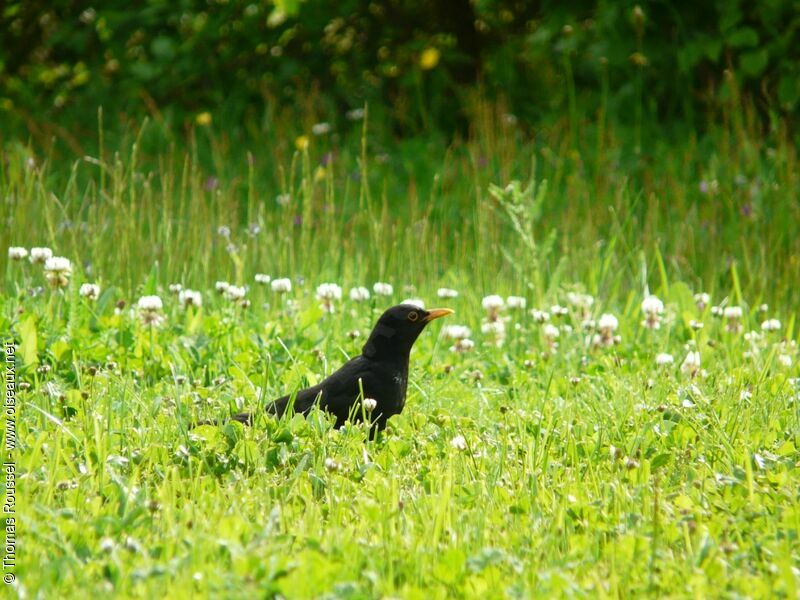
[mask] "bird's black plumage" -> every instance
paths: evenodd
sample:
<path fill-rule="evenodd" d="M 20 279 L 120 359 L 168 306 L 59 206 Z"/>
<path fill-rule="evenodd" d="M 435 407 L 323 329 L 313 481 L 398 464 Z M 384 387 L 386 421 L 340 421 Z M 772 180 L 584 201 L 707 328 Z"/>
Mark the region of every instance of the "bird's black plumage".
<path fill-rule="evenodd" d="M 423 329 L 432 320 L 453 313 L 451 309 L 438 309 L 426 310 L 410 304 L 400 304 L 385 311 L 379 319 L 363 347 L 360 355 L 353 358 L 317 385 L 282 397 L 272 402 L 267 408 L 268 412 L 281 417 L 291 406 L 296 413 L 307 414 L 315 405 L 337 417 L 335 427 L 339 428 L 350 418 L 360 420 L 359 401 L 364 398 L 375 399 L 376 406 L 369 416 L 377 429 L 383 429 L 390 417 L 401 412 L 405 402 L 408 378 L 410 350 Z M 248 424 L 252 421 L 252 413 L 242 413 L 231 417 L 235 420 Z"/>

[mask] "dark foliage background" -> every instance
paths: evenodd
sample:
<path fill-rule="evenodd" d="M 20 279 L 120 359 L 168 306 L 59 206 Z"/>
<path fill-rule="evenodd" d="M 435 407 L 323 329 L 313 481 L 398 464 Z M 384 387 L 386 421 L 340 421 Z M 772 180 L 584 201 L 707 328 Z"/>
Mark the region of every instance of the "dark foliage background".
<path fill-rule="evenodd" d="M 301 109 L 313 104 L 336 116 L 366 105 L 387 107 L 386 121 L 398 132 L 416 132 L 433 128 L 448 132 L 466 127 L 475 98 L 499 99 L 521 122 L 535 123 L 564 114 L 576 119 L 606 105 L 610 117 L 623 123 L 638 118 L 700 124 L 734 93 L 751 102 L 762 119 L 796 117 L 800 93 L 800 3 L 795 0 L 743 0 L 622 2 L 481 0 L 299 1 L 265 2 L 261 0 L 111 0 L 94 4 L 78 1 L 18 0 L 4 3 L 0 25 L 0 108 L 7 123 L 31 124 L 39 120 L 95 123 L 97 105 L 102 103 L 108 113 L 137 118 L 147 111 L 176 123 L 190 122 L 205 110 L 224 115 L 232 122 L 263 118 L 265 110 L 289 104 Z"/>

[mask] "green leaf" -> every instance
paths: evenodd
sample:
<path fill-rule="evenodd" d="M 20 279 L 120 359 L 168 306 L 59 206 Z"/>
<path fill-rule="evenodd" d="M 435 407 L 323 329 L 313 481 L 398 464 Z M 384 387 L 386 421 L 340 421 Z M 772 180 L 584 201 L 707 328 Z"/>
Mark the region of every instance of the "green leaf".
<path fill-rule="evenodd" d="M 157 260 L 153 265 L 151 269 L 150 273 L 146 281 L 143 292 L 144 295 L 153 295 L 157 294 L 157 287 L 159 276 L 159 264 Z"/>
<path fill-rule="evenodd" d="M 242 439 L 237 443 L 234 451 L 240 462 L 247 466 L 253 466 L 259 456 L 257 443 L 255 441 Z"/>
<path fill-rule="evenodd" d="M 740 66 L 743 73 L 750 76 L 756 76 L 761 74 L 768 64 L 769 55 L 767 49 L 762 49 L 743 53 L 740 58 Z"/>
<path fill-rule="evenodd" d="M 30 315 L 20 324 L 19 331 L 21 338 L 21 354 L 24 366 L 38 363 L 38 346 L 36 321 L 34 315 Z"/>
<path fill-rule="evenodd" d="M 742 27 L 744 28 L 737 29 L 727 36 L 727 45 L 737 48 L 744 47 L 753 47 L 758 45 L 759 41 L 758 33 L 753 29 L 749 27 Z"/>
<path fill-rule="evenodd" d="M 66 353 L 71 349 L 68 343 L 63 339 L 59 339 L 52 344 L 50 348 L 51 353 L 57 362 L 60 362 Z"/>
<path fill-rule="evenodd" d="M 158 36 L 151 42 L 151 51 L 153 55 L 160 59 L 167 60 L 172 59 L 175 55 L 175 43 L 171 38 L 164 36 Z"/>
<path fill-rule="evenodd" d="M 654 457 L 651 462 L 651 469 L 656 469 L 669 463 L 672 456 L 668 453 L 663 453 Z"/>
<path fill-rule="evenodd" d="M 793 109 L 800 99 L 800 82 L 798 76 L 785 75 L 781 77 L 778 86 L 778 98 L 781 104 L 785 106 L 790 110 Z"/>

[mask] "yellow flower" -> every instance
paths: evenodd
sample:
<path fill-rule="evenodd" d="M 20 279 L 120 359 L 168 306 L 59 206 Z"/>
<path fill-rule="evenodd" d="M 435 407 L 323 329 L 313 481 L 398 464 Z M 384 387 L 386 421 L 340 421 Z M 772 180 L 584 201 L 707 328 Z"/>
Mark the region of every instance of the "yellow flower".
<path fill-rule="evenodd" d="M 197 114 L 195 120 L 198 125 L 203 126 L 209 126 L 212 122 L 212 116 L 210 112 L 206 111 Z"/>
<path fill-rule="evenodd" d="M 326 176 L 326 169 L 322 166 L 318 166 L 316 170 L 315 169 L 314 177 L 315 181 L 319 181 L 323 180 Z"/>
<path fill-rule="evenodd" d="M 296 138 L 295 142 L 295 146 L 298 151 L 303 151 L 307 149 L 309 145 L 309 139 L 306 135 L 301 135 Z"/>
<path fill-rule="evenodd" d="M 436 67 L 440 59 L 440 53 L 438 49 L 431 47 L 427 48 L 421 53 L 419 62 L 420 66 L 423 70 L 430 70 Z"/>

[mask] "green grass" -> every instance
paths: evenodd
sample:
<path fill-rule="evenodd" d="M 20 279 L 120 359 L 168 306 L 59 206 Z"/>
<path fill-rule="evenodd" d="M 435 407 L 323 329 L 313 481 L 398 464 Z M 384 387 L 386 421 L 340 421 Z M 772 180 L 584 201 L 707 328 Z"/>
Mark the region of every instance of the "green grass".
<path fill-rule="evenodd" d="M 637 154 L 623 133 L 587 127 L 576 135 L 558 127 L 529 136 L 487 111 L 468 141 L 391 141 L 366 129 L 312 140 L 307 152 L 294 149 L 296 130 L 276 124 L 267 142 L 244 144 L 214 129 L 199 129 L 187 145 L 158 146 L 162 134 L 145 125 L 129 143 L 96 143 L 88 160 L 8 142 L 3 152 L 0 244 L 50 247 L 75 263 L 70 285 L 61 291 L 47 287 L 41 266 L 0 257 L 5 293 L 0 299 L 0 330 L 18 342 L 18 545 L 17 579 L 29 597 L 328 597 L 719 597 L 797 597 L 800 559 L 798 353 L 794 344 L 800 275 L 796 151 L 779 133 L 760 135 L 736 121 L 714 127 L 703 139 L 662 140 L 645 130 L 647 154 Z M 253 407 L 324 376 L 357 351 L 381 310 L 409 296 L 456 309 L 449 321 L 471 327 L 475 350 L 455 354 L 438 321 L 424 333 L 413 350 L 408 403 L 379 441 L 369 442 L 364 428 L 332 429 L 324 416 L 190 429 L 190 422 Z M 500 347 L 482 330 L 484 295 L 526 296 L 527 310 L 504 309 L 506 338 Z M 605 313 L 619 317 L 619 344 L 597 347 L 582 322 Z M 710 292 L 713 304 L 742 306 L 741 332 L 728 331 L 728 321 L 696 307 L 693 293 Z M 568 305 L 555 348 L 528 310 Z M 134 304 L 145 293 L 164 299 L 163 326 L 145 327 Z M 338 282 L 346 292 L 332 315 L 320 310 L 313 290 L 325 281 Z M 395 294 L 358 303 L 346 298 L 350 286 L 392 282 Z M 645 328 L 640 305 L 649 292 L 667 305 L 659 330 Z M 203 291 L 203 308 L 183 310 L 167 287 L 171 282 Z M 213 290 L 217 279 L 249 286 L 244 309 Z M 294 278 L 293 292 L 282 296 L 254 282 L 255 273 Z M 700 352 L 703 372 L 692 378 L 680 365 L 692 347 Z M 596 297 L 586 314 L 567 300 L 574 290 Z M 770 316 L 781 320 L 781 330 L 746 337 Z M 78 295 L 84 282 L 98 282 L 103 290 L 95 302 Z M 459 298 L 437 300 L 438 287 L 456 288 Z M 654 356 L 671 352 L 676 363 L 658 368 Z M 274 201 L 280 193 L 291 196 L 287 207 Z M 327 151 L 334 159 L 318 169 Z"/>

